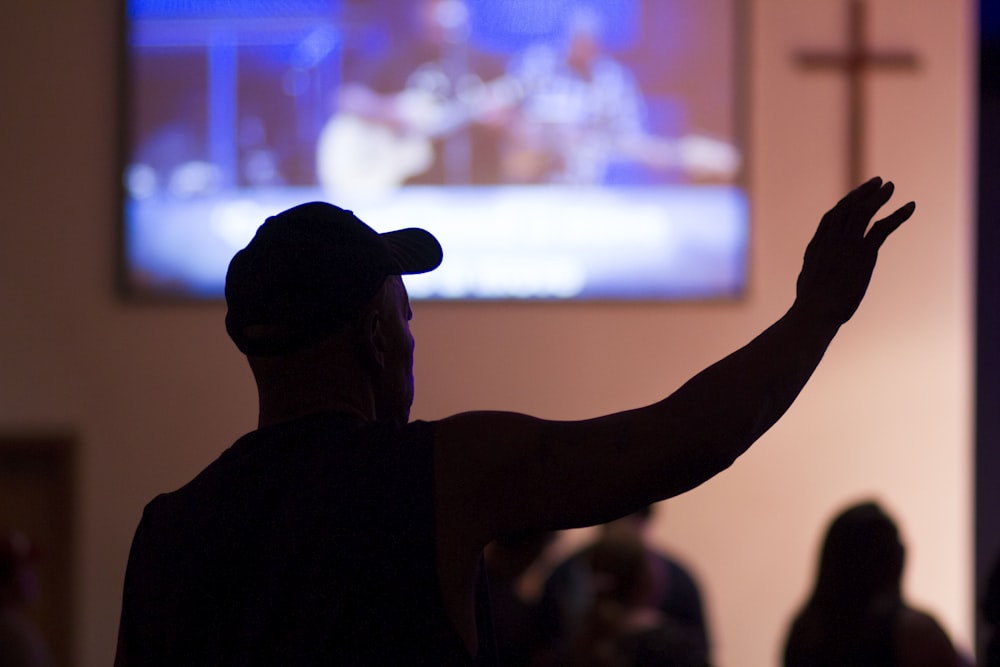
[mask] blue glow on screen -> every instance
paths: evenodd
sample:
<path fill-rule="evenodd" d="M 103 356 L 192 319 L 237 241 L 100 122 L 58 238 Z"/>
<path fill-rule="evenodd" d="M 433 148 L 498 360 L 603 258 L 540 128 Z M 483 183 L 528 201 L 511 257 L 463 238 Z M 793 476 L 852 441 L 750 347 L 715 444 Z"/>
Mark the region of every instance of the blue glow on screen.
<path fill-rule="evenodd" d="M 503 0 L 297 0 L 261 1 L 129 0 L 127 4 L 128 152 L 124 170 L 123 232 L 127 288 L 131 293 L 219 299 L 228 261 L 267 216 L 305 201 L 326 200 L 351 209 L 379 231 L 420 224 L 440 237 L 447 257 L 439 271 L 407 280 L 414 299 L 657 300 L 738 298 L 745 287 L 749 224 L 747 195 L 742 183 L 744 155 L 737 122 L 739 111 L 735 0 Z"/>

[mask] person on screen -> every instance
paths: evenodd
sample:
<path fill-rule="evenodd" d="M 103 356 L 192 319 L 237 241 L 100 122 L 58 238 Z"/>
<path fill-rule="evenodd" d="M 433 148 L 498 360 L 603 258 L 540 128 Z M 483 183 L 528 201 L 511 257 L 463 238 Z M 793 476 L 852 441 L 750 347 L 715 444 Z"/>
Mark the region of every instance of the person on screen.
<path fill-rule="evenodd" d="M 958 667 L 962 662 L 946 632 L 932 616 L 911 606 L 904 600 L 901 589 L 905 552 L 895 523 L 875 501 L 865 501 L 846 508 L 831 522 L 824 541 L 814 588 L 810 598 L 794 619 L 786 639 L 783 664 L 787 667 L 815 667 L 853 665 L 880 667 L 931 665 L 938 667 Z"/>
<path fill-rule="evenodd" d="M 388 55 L 371 70 L 361 66 L 347 68 L 346 81 L 337 94 L 335 112 L 321 132 L 317 149 L 317 165 L 320 184 L 335 196 L 384 195 L 403 185 L 463 185 L 497 183 L 497 145 L 509 113 L 519 96 L 514 81 L 504 75 L 505 62 L 474 48 L 469 39 L 470 25 L 469 7 L 460 0 L 419 0 L 412 8 L 414 19 Z"/>
<path fill-rule="evenodd" d="M 623 165 L 638 165 L 653 171 L 732 178 L 739 165 L 739 154 L 731 144 L 707 136 L 657 137 L 646 130 L 647 104 L 632 72 L 610 54 L 605 45 L 604 19 L 597 10 L 583 5 L 569 12 L 563 37 L 555 43 L 545 42 L 533 45 L 511 60 L 510 75 L 519 82 L 523 97 L 505 135 L 502 163 L 506 180 L 512 183 L 538 183 L 600 185 L 613 179 L 612 170 Z"/>
<path fill-rule="evenodd" d="M 473 411 L 431 421 L 412 420 L 414 341 L 409 325 L 412 313 L 401 275 L 431 271 L 442 262 L 442 247 L 428 231 L 413 228 L 378 234 L 349 211 L 321 202 L 302 204 L 267 219 L 229 265 L 226 280 L 226 331 L 247 360 L 257 383 L 259 423 L 180 489 L 159 495 L 147 504 L 134 534 L 124 580 L 117 665 L 251 664 L 450 665 L 493 664 L 495 656 L 483 563 L 483 547 L 501 536 L 602 524 L 691 489 L 729 467 L 784 414 L 808 380 L 841 326 L 852 317 L 867 289 L 881 245 L 915 211 L 913 201 L 868 226 L 893 193 L 893 184 L 874 178 L 846 195 L 824 216 L 805 254 L 794 301 L 786 312 L 758 336 L 652 405 L 578 421 L 556 421 L 511 412 Z"/>

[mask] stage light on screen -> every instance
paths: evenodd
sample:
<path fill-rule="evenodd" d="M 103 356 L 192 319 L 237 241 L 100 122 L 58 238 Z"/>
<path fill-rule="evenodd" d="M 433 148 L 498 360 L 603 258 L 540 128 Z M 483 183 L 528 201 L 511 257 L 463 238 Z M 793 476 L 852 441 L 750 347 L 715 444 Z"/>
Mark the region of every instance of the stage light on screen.
<path fill-rule="evenodd" d="M 673 300 L 738 298 L 744 290 L 750 215 L 742 174 L 745 157 L 739 130 L 738 0 L 551 0 L 317 0 L 181 2 L 174 0 L 126 0 L 127 146 L 122 230 L 126 289 L 130 294 L 215 299 L 221 297 L 226 265 L 267 216 L 306 201 L 325 200 L 351 209 L 378 231 L 420 225 L 437 234 L 446 251 L 440 270 L 406 280 L 416 299 Z"/>

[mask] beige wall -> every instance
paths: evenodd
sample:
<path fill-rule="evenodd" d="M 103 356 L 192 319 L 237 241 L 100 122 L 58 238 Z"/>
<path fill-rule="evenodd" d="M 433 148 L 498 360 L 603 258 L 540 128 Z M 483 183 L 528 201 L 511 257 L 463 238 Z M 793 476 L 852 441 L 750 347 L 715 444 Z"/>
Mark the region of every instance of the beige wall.
<path fill-rule="evenodd" d="M 920 73 L 875 75 L 869 82 L 870 171 L 896 180 L 902 198 L 918 199 L 917 215 L 886 247 L 868 299 L 831 348 L 824 363 L 789 414 L 728 472 L 662 508 L 654 537 L 690 562 L 704 584 L 721 666 L 775 665 L 786 621 L 806 592 L 823 523 L 840 504 L 864 494 L 876 494 L 897 514 L 911 551 L 905 587 L 914 600 L 936 611 L 949 631 L 967 646 L 972 627 L 971 520 L 971 183 L 973 0 L 871 0 L 872 40 L 881 46 L 914 48 L 922 60 Z M 224 335 L 220 305 L 163 307 L 122 303 L 113 292 L 116 209 L 116 0 L 14 0 L 5 4 L 0 23 L 0 180 L 4 205 L 0 227 L 0 431 L 71 429 L 80 442 L 75 646 L 79 665 L 107 665 L 111 660 L 127 548 L 142 505 L 156 493 L 182 484 L 255 421 L 250 375 Z M 750 169 L 754 222 L 751 290 L 746 300 L 736 304 L 560 306 L 417 304 L 414 327 L 418 340 L 416 417 L 437 418 L 465 408 L 506 408 L 557 418 L 583 417 L 656 400 L 705 365 L 749 339 L 790 305 L 800 256 L 819 215 L 842 194 L 844 94 L 835 77 L 801 73 L 790 58 L 800 46 L 840 46 L 844 4 L 839 0 L 756 0 L 751 11 Z"/>

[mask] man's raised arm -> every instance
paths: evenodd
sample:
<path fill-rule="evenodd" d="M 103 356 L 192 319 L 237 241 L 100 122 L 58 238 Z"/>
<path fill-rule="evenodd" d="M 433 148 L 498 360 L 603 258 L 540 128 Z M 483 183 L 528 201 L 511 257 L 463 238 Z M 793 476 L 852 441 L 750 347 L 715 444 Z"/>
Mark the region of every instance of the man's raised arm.
<path fill-rule="evenodd" d="M 779 320 L 742 348 L 699 373 L 665 399 L 642 408 L 582 421 L 560 422 L 507 413 L 465 413 L 440 421 L 436 436 L 438 497 L 450 506 L 460 508 L 458 520 L 485 542 L 501 534 L 532 529 L 559 529 L 600 523 L 693 488 L 726 468 L 784 414 L 811 375 L 840 326 L 851 317 L 863 298 L 883 241 L 914 212 L 913 201 L 869 226 L 870 221 L 893 194 L 893 185 L 875 178 L 846 195 L 822 220 L 806 251 L 793 305 Z"/>

